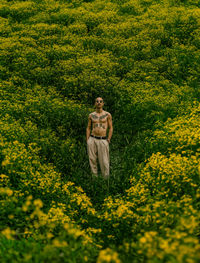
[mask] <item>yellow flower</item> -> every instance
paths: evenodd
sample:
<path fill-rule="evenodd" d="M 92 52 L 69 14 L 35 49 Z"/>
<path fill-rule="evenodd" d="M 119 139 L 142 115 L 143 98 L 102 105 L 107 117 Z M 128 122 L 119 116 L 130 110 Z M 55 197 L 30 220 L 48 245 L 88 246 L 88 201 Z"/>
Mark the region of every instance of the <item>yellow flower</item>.
<path fill-rule="evenodd" d="M 2 161 L 2 166 L 6 166 L 6 165 L 10 164 L 10 162 L 7 158 L 6 160 Z"/>
<path fill-rule="evenodd" d="M 97 262 L 98 263 L 121 263 L 121 262 L 118 256 L 118 253 L 114 251 L 109 248 L 106 249 L 102 250 L 101 250 L 98 257 Z"/>
<path fill-rule="evenodd" d="M 36 207 L 40 208 L 43 207 L 43 202 L 39 199 L 37 199 L 33 201 L 33 203 Z"/>
<path fill-rule="evenodd" d="M 1 232 L 7 239 L 14 239 L 13 236 L 14 234 L 15 236 L 15 231 L 10 229 L 9 227 L 5 229 Z"/>
<path fill-rule="evenodd" d="M 144 237 L 141 237 L 140 239 L 140 243 L 146 243 L 147 241 L 148 240 Z"/>
<path fill-rule="evenodd" d="M 68 245 L 66 241 L 59 241 L 58 239 L 54 239 L 53 242 L 53 244 L 54 246 L 59 248 L 60 247 L 66 247 Z"/>

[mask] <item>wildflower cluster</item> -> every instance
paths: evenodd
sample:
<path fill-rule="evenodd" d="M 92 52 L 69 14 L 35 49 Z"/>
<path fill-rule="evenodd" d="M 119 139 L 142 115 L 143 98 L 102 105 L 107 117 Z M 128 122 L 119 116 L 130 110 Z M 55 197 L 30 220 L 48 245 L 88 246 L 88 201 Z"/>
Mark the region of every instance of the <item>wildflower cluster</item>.
<path fill-rule="evenodd" d="M 144 260 L 150 262 L 158 261 L 193 262 L 200 258 L 198 237 L 199 233 L 199 174 L 199 165 L 200 163 L 198 151 L 194 151 L 193 147 L 199 148 L 199 141 L 195 141 L 195 137 L 192 137 L 193 132 L 198 135 L 196 129 L 199 116 L 198 113 L 199 105 L 191 110 L 193 112 L 174 120 L 167 121 L 163 128 L 155 131 L 150 143 L 154 142 L 158 144 L 163 153 L 159 152 L 153 153 L 150 158 L 146 160 L 132 177 L 130 181 L 131 187 L 126 191 L 126 195 L 122 198 L 115 199 L 110 197 L 105 200 L 103 217 L 106 222 L 104 228 L 107 229 L 107 233 L 113 233 L 112 239 L 115 243 L 124 240 L 123 244 L 119 248 L 127 253 L 136 254 Z M 191 143 L 192 147 L 183 146 L 191 149 L 186 153 L 178 150 L 184 144 L 182 139 L 187 143 L 189 136 L 185 128 L 185 137 L 183 127 L 189 127 L 191 131 Z M 187 126 L 188 121 L 194 125 Z M 183 138 L 177 136 L 181 133 Z"/>

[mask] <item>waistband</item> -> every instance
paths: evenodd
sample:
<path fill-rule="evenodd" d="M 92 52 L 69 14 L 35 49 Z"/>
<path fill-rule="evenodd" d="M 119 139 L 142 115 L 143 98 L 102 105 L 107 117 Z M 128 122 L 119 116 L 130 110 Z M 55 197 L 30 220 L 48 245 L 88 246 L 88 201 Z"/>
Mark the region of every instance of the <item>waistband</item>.
<path fill-rule="evenodd" d="M 107 139 L 107 137 L 105 136 L 102 137 L 91 135 L 90 136 L 96 139 Z"/>

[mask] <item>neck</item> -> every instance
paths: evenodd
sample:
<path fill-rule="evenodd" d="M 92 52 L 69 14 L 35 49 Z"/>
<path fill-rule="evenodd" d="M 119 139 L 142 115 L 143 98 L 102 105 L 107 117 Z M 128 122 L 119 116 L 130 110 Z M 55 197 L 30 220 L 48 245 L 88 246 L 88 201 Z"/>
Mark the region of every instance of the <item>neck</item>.
<path fill-rule="evenodd" d="M 96 109 L 97 114 L 98 113 L 102 113 L 103 111 L 102 107 L 101 109 Z"/>

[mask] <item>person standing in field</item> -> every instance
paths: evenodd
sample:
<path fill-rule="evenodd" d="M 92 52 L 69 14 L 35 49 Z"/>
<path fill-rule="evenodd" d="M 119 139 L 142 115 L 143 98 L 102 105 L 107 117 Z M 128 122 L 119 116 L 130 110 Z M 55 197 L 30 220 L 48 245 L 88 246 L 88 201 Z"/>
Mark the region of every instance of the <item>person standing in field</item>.
<path fill-rule="evenodd" d="M 90 114 L 89 115 L 88 119 L 88 123 L 86 131 L 86 137 L 88 153 L 90 166 L 92 174 L 97 177 L 98 176 L 97 159 L 98 159 L 101 170 L 102 175 L 106 180 L 109 176 L 110 172 L 109 148 L 109 144 L 111 140 L 112 134 L 113 132 L 112 117 L 110 113 L 103 110 L 104 103 L 102 98 L 98 97 L 95 101 L 95 104 L 96 110 Z"/>

